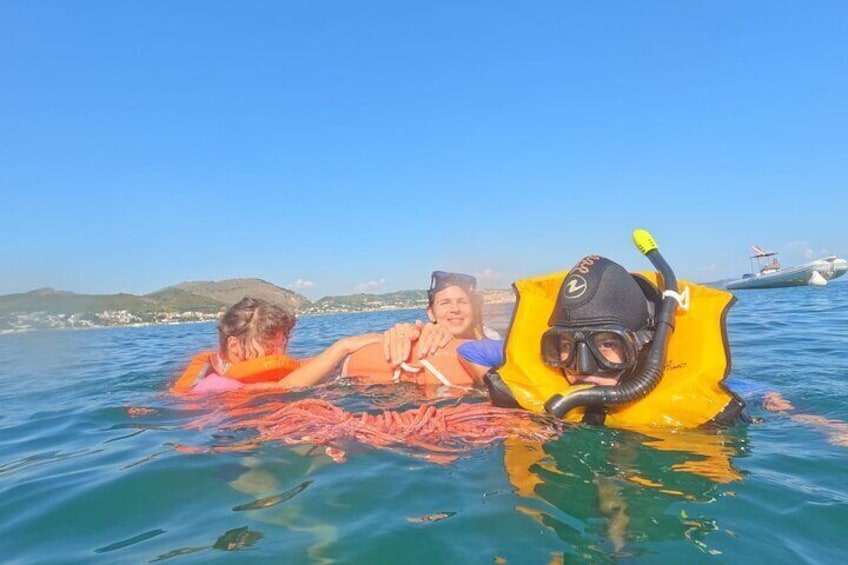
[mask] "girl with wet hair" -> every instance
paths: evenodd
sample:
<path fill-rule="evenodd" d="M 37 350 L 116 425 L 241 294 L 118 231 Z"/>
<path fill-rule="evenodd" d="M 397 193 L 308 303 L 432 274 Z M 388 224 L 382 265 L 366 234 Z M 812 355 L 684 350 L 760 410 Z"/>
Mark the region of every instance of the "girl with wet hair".
<path fill-rule="evenodd" d="M 279 305 L 255 298 L 246 297 L 228 309 L 219 322 L 218 327 L 219 341 L 221 357 L 226 361 L 231 362 L 254 358 L 277 352 L 281 345 L 286 344 L 295 325 L 296 318 L 293 312 Z"/>
<path fill-rule="evenodd" d="M 382 334 L 372 333 L 342 338 L 314 357 L 298 360 L 287 355 L 288 344 L 296 321 L 295 313 L 281 306 L 259 298 L 246 297 L 228 309 L 222 317 L 218 326 L 219 351 L 198 354 L 171 390 L 176 393 L 199 393 L 224 392 L 237 389 L 256 390 L 272 390 L 312 386 L 324 380 L 347 355 L 369 344 L 382 342 Z"/>

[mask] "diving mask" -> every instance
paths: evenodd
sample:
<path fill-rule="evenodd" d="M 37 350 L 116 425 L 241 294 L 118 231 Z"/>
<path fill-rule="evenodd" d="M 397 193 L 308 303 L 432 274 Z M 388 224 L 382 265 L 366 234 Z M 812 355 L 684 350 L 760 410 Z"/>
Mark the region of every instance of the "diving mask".
<path fill-rule="evenodd" d="M 618 374 L 636 366 L 638 354 L 642 347 L 651 340 L 652 332 L 645 330 L 635 332 L 615 323 L 577 328 L 554 326 L 543 335 L 541 342 L 542 361 L 548 366 L 560 368 L 570 374 L 587 375 L 593 374 L 604 375 Z"/>
<path fill-rule="evenodd" d="M 477 280 L 474 276 L 465 274 L 442 271 L 434 271 L 431 276 L 431 281 L 428 293 L 429 300 L 432 301 L 435 294 L 450 286 L 457 286 L 467 292 L 472 293 L 477 289 Z"/>

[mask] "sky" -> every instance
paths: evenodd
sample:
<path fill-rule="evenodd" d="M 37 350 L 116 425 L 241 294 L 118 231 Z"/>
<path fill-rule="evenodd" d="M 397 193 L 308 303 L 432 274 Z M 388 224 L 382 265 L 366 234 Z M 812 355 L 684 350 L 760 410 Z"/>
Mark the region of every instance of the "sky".
<path fill-rule="evenodd" d="M 0 295 L 46 287 L 86 294 L 147 293 L 184 281 L 257 277 L 316 299 L 322 296 L 426 288 L 432 269 L 475 273 L 483 288 L 506 288 L 515 279 L 569 268 L 588 253 L 605 255 L 634 271 L 652 268 L 631 243 L 633 229 L 649 229 L 678 277 L 702 283 L 739 276 L 750 269 L 751 244 L 776 252 L 785 266 L 830 254 L 848 257 L 848 102 L 848 2 L 716 1 L 698 3 L 666 1 L 531 2 L 477 1 L 67 2 L 4 0 L 0 13 Z"/>

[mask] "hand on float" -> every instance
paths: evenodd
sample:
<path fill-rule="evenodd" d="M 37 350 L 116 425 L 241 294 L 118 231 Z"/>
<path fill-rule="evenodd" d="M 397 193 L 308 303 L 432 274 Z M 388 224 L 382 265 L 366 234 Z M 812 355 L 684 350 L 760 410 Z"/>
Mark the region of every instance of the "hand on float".
<path fill-rule="evenodd" d="M 398 366 L 409 359 L 412 348 L 412 342 L 416 341 L 420 335 L 420 328 L 419 324 L 399 323 L 394 326 L 385 332 L 382 336 L 384 359 L 393 366 Z"/>
<path fill-rule="evenodd" d="M 446 326 L 430 323 L 420 327 L 419 347 L 418 354 L 419 358 L 424 358 L 435 353 L 440 349 L 448 344 L 454 337 L 450 331 Z"/>

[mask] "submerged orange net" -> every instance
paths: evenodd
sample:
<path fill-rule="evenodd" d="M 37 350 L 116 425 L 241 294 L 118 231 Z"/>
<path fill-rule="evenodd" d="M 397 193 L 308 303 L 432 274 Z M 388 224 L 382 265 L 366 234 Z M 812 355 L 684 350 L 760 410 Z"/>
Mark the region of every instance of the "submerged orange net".
<path fill-rule="evenodd" d="M 184 451 L 207 451 L 238 450 L 265 441 L 280 441 L 289 445 L 306 444 L 325 447 L 328 455 L 338 461 L 345 459 L 344 446 L 347 441 L 379 448 L 408 448 L 425 450 L 427 459 L 442 462 L 453 460 L 460 453 L 509 437 L 540 441 L 550 440 L 560 434 L 560 428 L 551 421 L 541 420 L 526 411 L 495 407 L 489 404 L 480 403 L 441 407 L 423 405 L 416 409 L 401 411 L 386 410 L 375 414 L 364 412 L 349 412 L 322 399 L 305 399 L 287 403 L 276 402 L 259 407 L 251 407 L 232 410 L 227 415 L 238 419 L 222 426 L 227 429 L 256 429 L 260 435 L 246 444 L 206 450 L 177 446 Z"/>

